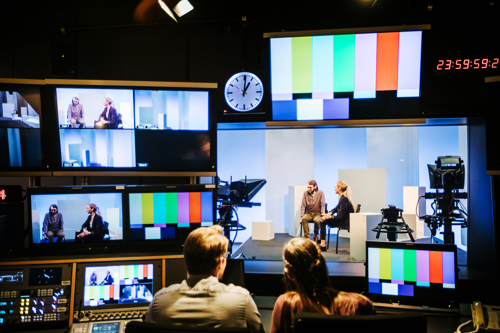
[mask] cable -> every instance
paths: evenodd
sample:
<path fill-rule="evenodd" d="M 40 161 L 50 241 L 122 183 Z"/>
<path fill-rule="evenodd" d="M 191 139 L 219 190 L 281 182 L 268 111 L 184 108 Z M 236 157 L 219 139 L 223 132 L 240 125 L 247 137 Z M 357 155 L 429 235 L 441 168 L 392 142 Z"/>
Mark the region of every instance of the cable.
<path fill-rule="evenodd" d="M 455 333 L 462 333 L 461 331 L 461 327 L 462 328 L 468 325 L 473 321 L 471 320 L 468 321 L 458 326 L 457 331 L 456 329 Z M 479 331 L 480 327 L 479 324 L 475 329 L 474 331 L 466 332 L 463 333 L 476 333 Z"/>

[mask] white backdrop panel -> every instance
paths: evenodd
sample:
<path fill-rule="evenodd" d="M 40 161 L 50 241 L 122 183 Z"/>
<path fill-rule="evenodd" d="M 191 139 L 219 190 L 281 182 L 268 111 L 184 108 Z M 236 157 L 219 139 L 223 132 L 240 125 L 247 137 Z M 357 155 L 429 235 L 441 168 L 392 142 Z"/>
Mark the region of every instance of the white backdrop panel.
<path fill-rule="evenodd" d="M 339 179 L 344 181 L 351 187 L 353 204 L 362 204 L 361 211 L 363 213 L 379 213 L 382 208 L 386 207 L 386 184 L 387 180 L 386 175 L 386 169 L 379 168 L 375 169 L 339 169 Z"/>

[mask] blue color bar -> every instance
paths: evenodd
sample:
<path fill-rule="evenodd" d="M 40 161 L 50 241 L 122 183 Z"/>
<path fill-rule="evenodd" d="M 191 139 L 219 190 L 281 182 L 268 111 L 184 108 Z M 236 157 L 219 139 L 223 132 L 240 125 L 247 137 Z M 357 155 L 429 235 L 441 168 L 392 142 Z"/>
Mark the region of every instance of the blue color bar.
<path fill-rule="evenodd" d="M 376 32 L 371 34 L 355 34 L 355 69 L 354 92 L 354 98 L 376 98 L 376 80 L 377 40 L 377 36 Z"/>
<path fill-rule="evenodd" d="M 410 32 L 400 32 L 399 49 L 398 80 L 398 84 L 397 97 L 419 97 L 420 89 L 420 78 L 422 31 L 412 31 Z"/>
<path fill-rule="evenodd" d="M 201 192 L 201 221 L 202 223 L 207 222 L 212 222 L 213 224 L 213 196 L 212 192 Z"/>
<path fill-rule="evenodd" d="M 452 252 L 443 252 L 443 287 L 445 288 L 449 288 L 454 289 L 455 287 L 455 260 L 454 253 Z"/>

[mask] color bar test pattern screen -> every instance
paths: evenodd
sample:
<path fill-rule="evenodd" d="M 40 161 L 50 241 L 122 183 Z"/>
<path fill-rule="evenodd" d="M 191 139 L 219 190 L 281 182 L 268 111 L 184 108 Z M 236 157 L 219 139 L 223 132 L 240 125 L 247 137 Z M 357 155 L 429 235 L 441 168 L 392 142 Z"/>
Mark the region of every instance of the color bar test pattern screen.
<path fill-rule="evenodd" d="M 202 226 L 209 226 L 213 225 L 213 192 L 168 192 L 164 193 L 129 193 L 131 239 L 138 240 L 144 240 L 175 239 L 177 228 L 194 228 Z"/>
<path fill-rule="evenodd" d="M 454 252 L 407 249 L 375 248 L 371 246 L 368 250 L 368 285 L 370 294 L 375 294 L 416 297 L 420 289 L 425 288 L 429 290 L 431 287 L 441 289 L 456 289 L 455 272 L 455 256 Z"/>
<path fill-rule="evenodd" d="M 297 37 L 270 38 L 271 58 L 271 92 L 273 120 L 318 120 L 349 119 L 349 106 L 352 101 L 358 99 L 377 99 L 377 92 L 394 91 L 394 98 L 414 98 L 420 96 L 420 81 L 422 38 L 422 31 L 403 31 L 399 32 L 369 33 Z M 336 94 L 343 94 L 336 98 Z M 345 93 L 352 94 L 346 97 Z"/>

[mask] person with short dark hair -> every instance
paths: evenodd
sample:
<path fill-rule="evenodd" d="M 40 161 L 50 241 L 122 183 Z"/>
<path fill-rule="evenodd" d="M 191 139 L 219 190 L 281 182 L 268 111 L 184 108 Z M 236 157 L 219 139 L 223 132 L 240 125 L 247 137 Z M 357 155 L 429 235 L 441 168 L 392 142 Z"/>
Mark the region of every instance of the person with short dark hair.
<path fill-rule="evenodd" d="M 304 232 L 304 237 L 308 239 L 310 238 L 309 224 L 310 220 L 314 222 L 314 231 L 313 242 L 319 242 L 320 240 L 319 234 L 322 214 L 326 213 L 325 212 L 325 196 L 323 191 L 318 189 L 317 181 L 313 180 L 309 180 L 307 188 L 309 188 L 304 192 L 301 205 L 301 212 L 300 214 L 302 227 Z"/>
<path fill-rule="evenodd" d="M 44 239 L 48 238 L 50 243 L 54 243 L 54 236 L 57 236 L 57 242 L 60 243 L 65 235 L 64 230 L 64 226 L 63 215 L 58 211 L 58 207 L 56 204 L 52 204 L 49 208 L 49 212 L 45 214 L 43 222 L 43 235 Z"/>
<path fill-rule="evenodd" d="M 226 285 L 218 281 L 222 278 L 227 263 L 228 247 L 229 240 L 222 235 L 222 227 L 218 226 L 200 227 L 189 234 L 184 244 L 184 258 L 189 277 L 180 284 L 175 284 L 163 289 L 156 293 L 145 316 L 145 321 L 156 323 L 161 325 L 203 328 L 213 328 L 218 327 L 235 328 L 248 327 L 252 333 L 264 332 L 260 316 L 255 303 L 247 290 L 232 284 Z"/>

